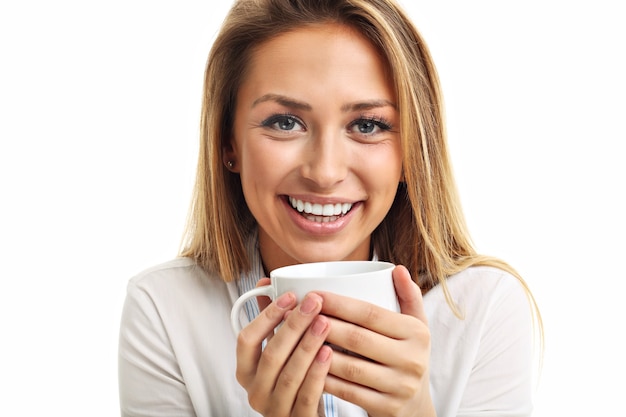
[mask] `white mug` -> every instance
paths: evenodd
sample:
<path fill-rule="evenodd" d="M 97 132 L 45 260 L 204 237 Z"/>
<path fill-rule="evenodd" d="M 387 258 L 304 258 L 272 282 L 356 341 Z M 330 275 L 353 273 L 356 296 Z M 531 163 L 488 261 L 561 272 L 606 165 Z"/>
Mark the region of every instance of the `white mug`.
<path fill-rule="evenodd" d="M 396 265 L 391 263 L 378 261 L 333 261 L 298 264 L 279 268 L 270 272 L 271 284 L 253 289 L 241 295 L 235 302 L 231 311 L 231 325 L 236 335 L 241 331 L 240 316 L 242 307 L 250 298 L 258 296 L 267 296 L 274 300 L 285 292 L 294 292 L 299 303 L 310 291 L 325 291 L 366 301 L 396 312 L 400 310 L 392 278 L 392 271 Z"/>

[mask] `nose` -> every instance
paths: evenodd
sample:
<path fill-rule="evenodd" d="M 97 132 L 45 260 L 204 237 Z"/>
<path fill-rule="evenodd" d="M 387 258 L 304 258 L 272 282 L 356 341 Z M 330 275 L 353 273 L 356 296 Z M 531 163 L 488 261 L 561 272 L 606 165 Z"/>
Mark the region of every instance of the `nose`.
<path fill-rule="evenodd" d="M 349 164 L 347 146 L 346 141 L 342 140 L 340 133 L 329 129 L 313 134 L 307 147 L 301 172 L 303 177 L 311 181 L 317 187 L 324 189 L 331 188 L 345 179 L 349 169 Z"/>

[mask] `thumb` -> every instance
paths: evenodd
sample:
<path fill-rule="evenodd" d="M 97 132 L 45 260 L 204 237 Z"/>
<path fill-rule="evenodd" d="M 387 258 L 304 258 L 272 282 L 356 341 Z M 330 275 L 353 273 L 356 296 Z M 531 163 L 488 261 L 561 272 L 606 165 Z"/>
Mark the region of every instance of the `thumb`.
<path fill-rule="evenodd" d="M 425 324 L 428 322 L 423 303 L 422 293 L 418 285 L 412 280 L 409 272 L 406 267 L 399 265 L 392 271 L 392 276 L 400 307 L 401 313 L 404 314 L 410 315 L 417 318 Z"/>

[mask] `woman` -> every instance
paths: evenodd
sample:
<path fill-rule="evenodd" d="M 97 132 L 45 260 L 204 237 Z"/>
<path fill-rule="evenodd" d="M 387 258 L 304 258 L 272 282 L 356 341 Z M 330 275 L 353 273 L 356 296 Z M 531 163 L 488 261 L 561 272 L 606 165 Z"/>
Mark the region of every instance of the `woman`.
<path fill-rule="evenodd" d="M 475 254 L 462 218 L 447 153 L 438 79 L 426 46 L 407 17 L 393 0 L 243 0 L 235 2 L 211 50 L 206 70 L 198 171 L 186 245 L 180 258 L 144 272 L 130 280 L 120 333 L 120 392 L 122 415 L 271 416 L 432 416 L 529 415 L 531 411 L 532 320 L 536 309 L 523 280 L 506 263 Z M 228 318 L 234 299 L 255 285 L 265 285 L 270 270 L 297 262 L 381 259 L 398 264 L 393 275 L 402 313 L 390 312 L 360 301 L 328 293 L 310 294 L 298 304 L 291 293 L 270 301 L 250 302 L 247 309 L 249 323 L 236 338 L 230 330 Z M 360 354 L 346 355 L 328 344 Z"/>

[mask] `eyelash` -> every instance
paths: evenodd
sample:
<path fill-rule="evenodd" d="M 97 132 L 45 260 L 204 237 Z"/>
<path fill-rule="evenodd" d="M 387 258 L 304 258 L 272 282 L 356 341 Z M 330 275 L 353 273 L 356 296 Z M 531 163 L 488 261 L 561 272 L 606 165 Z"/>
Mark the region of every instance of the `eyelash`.
<path fill-rule="evenodd" d="M 295 122 L 303 126 L 304 128 L 304 124 L 296 115 L 289 113 L 283 113 L 281 114 L 275 114 L 261 122 L 261 126 L 270 128 L 274 128 L 273 125 L 287 119 L 291 119 Z"/>
<path fill-rule="evenodd" d="M 352 127 L 359 125 L 357 124 L 366 123 L 372 123 L 382 131 L 390 131 L 392 128 L 391 122 L 386 119 L 382 117 L 375 117 L 362 115 L 349 125 Z"/>
<path fill-rule="evenodd" d="M 390 131 L 393 126 L 388 120 L 382 117 L 375 117 L 363 115 L 349 123 L 349 127 L 352 128 L 364 123 L 371 123 L 383 131 Z M 282 129 L 276 129 L 273 125 L 284 121 L 290 119 L 294 122 L 300 124 L 303 128 L 305 125 L 300 118 L 293 114 L 289 113 L 283 113 L 281 114 L 275 114 L 261 122 L 261 126 L 270 128 L 282 131 Z M 358 133 L 367 136 L 372 134 L 370 133 L 364 133 L 360 132 Z"/>

